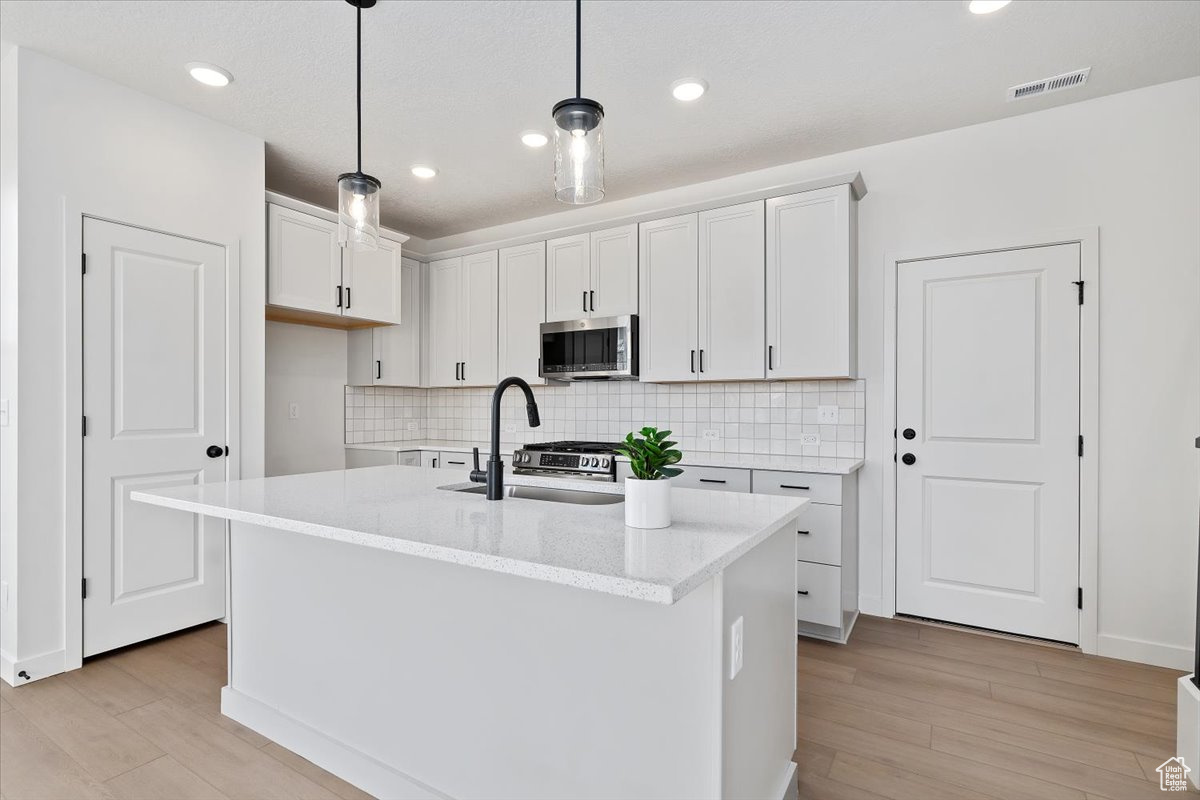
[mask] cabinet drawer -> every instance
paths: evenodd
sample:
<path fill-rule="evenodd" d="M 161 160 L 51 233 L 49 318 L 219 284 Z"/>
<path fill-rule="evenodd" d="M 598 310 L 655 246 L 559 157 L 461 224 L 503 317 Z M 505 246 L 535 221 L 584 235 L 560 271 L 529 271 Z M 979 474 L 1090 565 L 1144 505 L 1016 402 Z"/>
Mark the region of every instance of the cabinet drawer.
<path fill-rule="evenodd" d="M 471 469 L 473 466 L 473 459 L 471 454 L 451 451 L 441 451 L 438 466 L 442 468 L 453 469 Z"/>
<path fill-rule="evenodd" d="M 752 470 L 752 492 L 810 498 L 813 502 L 840 505 L 842 501 L 842 476 L 811 473 L 802 473 L 762 470 Z"/>
<path fill-rule="evenodd" d="M 810 502 L 807 508 L 796 521 L 797 531 L 797 560 L 837 566 L 841 564 L 842 544 L 842 533 L 841 528 L 842 506 L 814 503 Z"/>
<path fill-rule="evenodd" d="M 840 598 L 841 592 L 841 567 L 803 562 L 797 562 L 796 569 L 797 592 L 796 605 L 796 615 L 798 620 L 832 627 L 840 627 L 842 623 Z"/>
<path fill-rule="evenodd" d="M 683 473 L 674 479 L 674 484 L 678 487 L 749 493 L 751 486 L 750 470 L 746 469 L 708 467 L 696 466 L 694 467 L 683 467 Z"/>

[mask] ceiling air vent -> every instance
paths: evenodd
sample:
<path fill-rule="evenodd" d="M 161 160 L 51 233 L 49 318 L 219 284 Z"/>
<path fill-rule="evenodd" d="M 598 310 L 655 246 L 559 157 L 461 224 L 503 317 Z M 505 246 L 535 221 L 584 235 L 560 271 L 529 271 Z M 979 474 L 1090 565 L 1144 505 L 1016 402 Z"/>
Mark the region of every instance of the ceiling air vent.
<path fill-rule="evenodd" d="M 1083 69 L 1036 81 L 1026 83 L 1011 87 L 1007 91 L 1007 100 L 1012 101 L 1084 85 L 1090 74 L 1090 67 Z"/>

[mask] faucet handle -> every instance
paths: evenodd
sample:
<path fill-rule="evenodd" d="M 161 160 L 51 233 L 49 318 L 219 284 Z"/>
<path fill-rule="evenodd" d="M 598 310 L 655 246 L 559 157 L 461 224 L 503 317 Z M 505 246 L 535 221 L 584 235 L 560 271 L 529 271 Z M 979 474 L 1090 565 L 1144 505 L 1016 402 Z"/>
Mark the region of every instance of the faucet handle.
<path fill-rule="evenodd" d="M 479 449 L 477 446 L 473 448 L 473 468 L 476 472 L 480 470 Z"/>
<path fill-rule="evenodd" d="M 485 483 L 487 479 L 487 475 L 486 471 L 480 469 L 479 454 L 479 447 L 473 447 L 473 467 L 468 480 L 478 483 Z"/>

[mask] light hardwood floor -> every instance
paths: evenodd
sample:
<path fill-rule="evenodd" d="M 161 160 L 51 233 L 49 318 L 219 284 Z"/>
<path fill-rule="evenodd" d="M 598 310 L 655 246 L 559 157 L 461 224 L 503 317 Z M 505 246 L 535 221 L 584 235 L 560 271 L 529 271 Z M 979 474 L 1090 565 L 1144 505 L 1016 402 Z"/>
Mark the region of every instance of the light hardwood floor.
<path fill-rule="evenodd" d="M 1155 768 L 1173 753 L 1175 671 L 1082 655 L 1077 652 L 902 621 L 862 617 L 846 647 L 803 639 L 799 641 L 797 751 L 802 799 L 809 800 L 1005 800 L 1053 798 L 1076 800 L 1161 798 Z M 217 623 L 92 659 L 82 669 L 14 689 L 0 682 L 0 800 L 72 800 L 76 798 L 128 798 L 132 800 L 187 800 L 191 798 L 355 800 L 369 796 L 287 750 L 219 714 L 219 690 L 225 681 L 225 627 Z"/>

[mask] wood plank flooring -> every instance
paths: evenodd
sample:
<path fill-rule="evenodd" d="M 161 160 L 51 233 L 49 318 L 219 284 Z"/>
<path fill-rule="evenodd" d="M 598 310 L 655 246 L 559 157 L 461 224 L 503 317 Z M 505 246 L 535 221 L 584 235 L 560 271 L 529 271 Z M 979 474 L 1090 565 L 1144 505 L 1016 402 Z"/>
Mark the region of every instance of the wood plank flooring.
<path fill-rule="evenodd" d="M 1162 797 L 1155 768 L 1173 753 L 1175 671 L 1084 655 L 1074 651 L 904 621 L 862 617 L 848 645 L 839 646 L 803 639 L 798 643 L 798 767 L 803 800 L 1009 800 L 1030 799 L 1111 800 Z M 14 689 L 0 682 L 0 800 L 117 800 L 264 799 L 359 800 L 367 794 L 219 713 L 219 689 L 225 682 L 225 627 L 215 623 L 89 660 L 85 668 Z"/>

